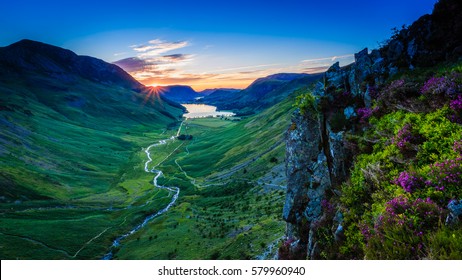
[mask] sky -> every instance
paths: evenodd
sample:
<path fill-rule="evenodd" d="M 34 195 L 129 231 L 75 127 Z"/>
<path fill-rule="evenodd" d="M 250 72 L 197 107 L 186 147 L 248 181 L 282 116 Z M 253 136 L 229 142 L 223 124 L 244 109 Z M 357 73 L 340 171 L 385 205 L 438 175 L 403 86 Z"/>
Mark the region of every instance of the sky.
<path fill-rule="evenodd" d="M 190 85 L 196 90 L 224 87 L 229 88 L 244 88 L 257 78 L 280 72 L 311 73 L 324 71 L 337 60 L 343 65 L 353 62 L 355 53 L 366 47 L 373 49 L 392 35 L 392 28 L 410 24 L 421 16 L 431 12 L 437 0 L 391 0 L 387 1 L 345 0 L 309 0 L 259 1 L 243 0 L 224 1 L 178 0 L 124 1 L 83 0 L 77 1 L 39 1 L 3 0 L 0 4 L 0 46 L 5 46 L 25 38 L 35 40 L 69 49 L 80 55 L 89 55 L 119 65 L 145 85 L 168 85 L 177 84 Z"/>

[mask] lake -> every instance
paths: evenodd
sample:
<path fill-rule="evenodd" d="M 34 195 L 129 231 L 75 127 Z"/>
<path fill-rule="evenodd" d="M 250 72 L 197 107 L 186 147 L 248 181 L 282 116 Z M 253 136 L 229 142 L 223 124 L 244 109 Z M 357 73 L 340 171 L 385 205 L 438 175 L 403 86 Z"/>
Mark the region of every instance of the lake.
<path fill-rule="evenodd" d="M 186 107 L 187 111 L 188 112 L 183 115 L 183 117 L 188 118 L 194 118 L 215 117 L 222 117 L 220 116 L 228 117 L 236 115 L 232 112 L 226 111 L 217 111 L 215 106 L 208 105 L 202 104 L 180 104 L 185 107 Z"/>

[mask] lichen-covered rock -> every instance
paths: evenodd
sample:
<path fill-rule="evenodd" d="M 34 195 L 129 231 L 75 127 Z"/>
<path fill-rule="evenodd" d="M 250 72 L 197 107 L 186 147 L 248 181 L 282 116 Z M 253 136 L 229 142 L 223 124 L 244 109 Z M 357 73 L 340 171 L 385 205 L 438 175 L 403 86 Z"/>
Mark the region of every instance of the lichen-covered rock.
<path fill-rule="evenodd" d="M 295 113 L 292 121 L 292 125 L 287 133 L 286 152 L 286 173 L 289 178 L 287 188 L 286 201 L 283 210 L 283 218 L 288 222 L 292 224 L 301 224 L 304 210 L 309 200 L 307 190 L 311 181 L 311 175 L 313 171 L 310 168 L 313 162 L 317 162 L 317 158 L 319 153 L 319 145 L 321 137 L 318 116 L 311 114 L 305 116 Z"/>
<path fill-rule="evenodd" d="M 449 213 L 446 219 L 446 224 L 447 224 L 451 225 L 459 223 L 461 218 L 462 218 L 462 200 L 456 201 L 458 200 L 451 200 L 448 205 L 447 207 L 449 211 Z"/>
<path fill-rule="evenodd" d="M 355 54 L 355 63 L 354 67 L 356 74 L 355 72 L 356 83 L 359 84 L 363 81 L 364 81 L 366 77 L 372 73 L 372 69 L 373 61 L 369 55 L 368 52 L 368 48 L 366 48 L 359 52 L 359 53 Z"/>
<path fill-rule="evenodd" d="M 308 112 L 305 116 L 295 112 L 292 120 L 293 124 L 287 133 L 286 152 L 286 169 L 288 180 L 286 199 L 283 211 L 283 217 L 290 225 L 287 229 L 287 237 L 294 240 L 299 240 L 298 244 L 306 246 L 309 258 L 313 259 L 317 257 L 317 249 L 316 231 L 320 222 L 326 218 L 322 204 L 327 198 L 327 194 L 332 191 L 333 186 L 340 184 L 347 177 L 347 154 L 344 147 L 343 132 L 334 133 L 324 121 L 324 117 L 314 112 Z"/>
<path fill-rule="evenodd" d="M 331 177 L 332 183 L 335 185 L 340 185 L 347 177 L 349 163 L 351 160 L 344 146 L 344 133 L 343 131 L 336 133 L 329 131 L 329 140 L 330 152 L 332 160 Z"/>
<path fill-rule="evenodd" d="M 347 120 L 353 118 L 351 117 L 356 117 L 357 115 L 353 107 L 351 106 L 349 106 L 344 109 L 344 113 L 345 117 Z"/>
<path fill-rule="evenodd" d="M 325 74 L 326 83 L 327 83 L 332 86 L 337 87 L 341 87 L 345 82 L 346 76 L 347 78 L 347 73 L 340 68 L 340 66 L 339 62 L 336 62 L 335 64 L 331 66 Z"/>

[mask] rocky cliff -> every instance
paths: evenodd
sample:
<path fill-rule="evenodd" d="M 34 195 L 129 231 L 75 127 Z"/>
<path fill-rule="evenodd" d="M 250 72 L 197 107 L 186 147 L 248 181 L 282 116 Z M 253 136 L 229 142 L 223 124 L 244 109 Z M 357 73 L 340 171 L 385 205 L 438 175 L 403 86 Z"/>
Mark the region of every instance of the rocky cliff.
<path fill-rule="evenodd" d="M 286 145 L 286 169 L 288 185 L 283 213 L 283 217 L 287 223 L 287 240 L 280 249 L 280 258 L 302 258 L 315 259 L 322 258 L 321 253 L 326 251 L 326 246 L 335 251 L 344 238 L 342 207 L 331 203 L 333 197 L 341 197 L 340 185 L 350 178 L 349 172 L 356 152 L 353 147 L 349 147 L 345 138 L 345 133 L 354 133 L 362 129 L 361 124 L 366 116 L 371 112 L 371 101 L 377 89 L 392 76 L 400 72 L 412 70 L 418 67 L 432 66 L 442 61 L 458 59 L 462 54 L 462 30 L 461 26 L 462 8 L 460 1 L 442 0 L 436 4 L 433 14 L 424 16 L 410 26 L 399 31 L 379 49 L 370 52 L 366 48 L 355 55 L 355 63 L 342 68 L 336 63 L 325 73 L 323 78 L 310 93 L 314 98 L 311 110 L 297 111 L 292 118 L 292 124 L 287 132 Z M 332 252 L 329 257 L 344 258 L 339 252 Z"/>

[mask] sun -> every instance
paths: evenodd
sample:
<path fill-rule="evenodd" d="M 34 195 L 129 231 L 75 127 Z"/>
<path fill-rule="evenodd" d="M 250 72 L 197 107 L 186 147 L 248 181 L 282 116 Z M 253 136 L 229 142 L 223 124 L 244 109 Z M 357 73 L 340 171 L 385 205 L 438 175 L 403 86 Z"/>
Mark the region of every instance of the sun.
<path fill-rule="evenodd" d="M 144 100 L 142 104 L 142 106 L 147 105 L 145 104 L 149 102 L 153 104 L 156 103 L 162 103 L 161 95 L 165 90 L 162 86 L 155 84 L 151 84 L 143 91 L 145 95 Z"/>

